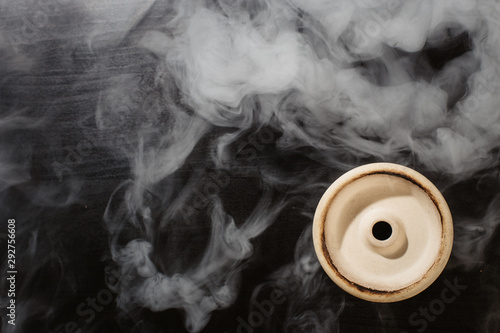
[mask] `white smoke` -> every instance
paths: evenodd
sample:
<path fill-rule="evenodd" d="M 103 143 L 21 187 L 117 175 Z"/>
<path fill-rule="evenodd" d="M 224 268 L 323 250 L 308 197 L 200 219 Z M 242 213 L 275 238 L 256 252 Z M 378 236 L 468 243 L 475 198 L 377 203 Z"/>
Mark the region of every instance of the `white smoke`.
<path fill-rule="evenodd" d="M 213 196 L 211 235 L 209 244 L 200 263 L 192 266 L 185 272 L 171 275 L 160 272 L 151 259 L 155 244 L 149 239 L 157 232 L 144 196 L 161 181 L 178 171 L 211 125 L 232 129 L 218 138 L 214 158 L 216 165 L 231 169 L 234 158 L 230 148 L 250 129 L 268 126 L 281 133 L 276 148 L 286 151 L 313 148 L 309 156 L 331 167 L 349 168 L 368 158 L 415 165 L 425 170 L 446 174 L 458 181 L 495 164 L 494 150 L 500 138 L 496 108 L 498 101 L 498 61 L 495 40 L 500 31 L 489 17 L 498 10 L 494 3 L 467 1 L 294 1 L 269 2 L 172 2 L 163 23 L 133 38 L 138 46 L 153 53 L 159 59 L 153 84 L 179 100 L 167 110 L 159 109 L 153 112 L 167 112 L 171 120 L 165 131 L 156 131 L 153 137 L 149 128 L 141 128 L 134 148 L 127 153 L 132 163 L 133 179 L 126 196 L 128 216 L 140 213 L 145 235 L 143 240 L 132 240 L 125 247 L 116 249 L 115 259 L 122 268 L 124 276 L 138 275 L 141 282 L 130 288 L 121 288 L 119 303 L 124 308 L 135 302 L 156 311 L 172 308 L 183 309 L 186 315 L 186 328 L 197 332 L 206 325 L 212 311 L 230 306 L 237 295 L 241 261 L 251 256 L 251 239 L 265 230 L 277 211 L 269 206 L 257 215 L 269 215 L 264 221 L 247 222 L 259 231 L 252 232 L 235 226 L 225 214 L 217 196 Z M 414 55 L 462 37 L 465 32 L 470 46 L 439 70 Z M 119 102 L 123 87 L 138 84 L 125 77 L 109 85 L 115 92 L 101 100 L 98 121 L 106 119 L 101 110 L 111 110 L 110 117 L 114 117 L 113 105 Z M 325 325 L 319 313 L 309 311 L 289 319 L 290 330 Z M 263 172 L 264 178 L 275 184 L 291 183 Z M 479 242 L 486 244 L 497 224 L 495 222 Z M 233 244 L 222 236 L 232 234 L 239 243 L 224 250 L 224 246 Z M 185 115 L 179 103 L 193 110 L 193 115 Z M 472 233 L 465 230 L 463 238 Z M 474 247 L 479 252 L 483 245 Z"/>
<path fill-rule="evenodd" d="M 253 250 L 251 240 L 261 234 L 276 217 L 284 205 L 279 203 L 270 208 L 271 201 L 269 195 L 264 195 L 252 214 L 239 228 L 232 217 L 226 214 L 219 198 L 214 198 L 211 207 L 211 234 L 209 242 L 202 258 L 198 264 L 192 266 L 185 272 L 180 272 L 170 276 L 159 272 L 156 266 L 151 260 L 152 244 L 146 240 L 132 240 L 124 247 L 114 253 L 114 258 L 121 267 L 122 277 L 122 284 L 116 287 L 120 294 L 118 305 L 124 308 L 129 308 L 135 305 L 148 308 L 154 311 L 160 311 L 171 308 L 183 309 L 186 317 L 185 322 L 186 327 L 189 331 L 198 332 L 205 326 L 214 310 L 228 308 L 235 300 L 242 267 L 240 262 L 251 257 Z M 132 286 L 130 280 L 136 280 Z"/>
<path fill-rule="evenodd" d="M 238 10 L 238 5 L 221 5 L 217 9 L 199 2 L 178 5 L 176 15 L 166 25 L 164 31 L 147 31 L 140 44 L 163 58 L 167 70 L 173 74 L 186 102 L 202 117 L 215 125 L 242 128 L 271 123 L 283 132 L 282 145 L 309 145 L 326 151 L 333 150 L 332 140 L 340 140 L 357 153 L 373 155 L 386 160 L 397 160 L 399 151 L 410 150 L 416 155 L 417 161 L 431 170 L 465 176 L 493 163 L 488 154 L 496 144 L 498 133 L 495 129 L 495 103 L 497 98 L 494 69 L 498 67 L 497 57 L 481 49 L 492 50 L 495 31 L 482 18 L 485 13 L 494 10 L 493 5 L 462 1 L 431 2 L 427 1 L 365 1 L 351 2 L 293 1 L 289 4 L 280 2 L 264 3 L 257 13 Z M 454 60 L 432 81 L 414 76 L 410 57 L 397 58 L 389 47 L 408 52 L 421 51 L 426 44 L 439 45 L 444 42 L 446 33 L 452 38 L 463 32 L 471 32 L 474 57 L 467 54 Z M 449 110 L 447 106 L 449 96 L 457 94 L 451 82 L 465 68 L 468 74 L 476 73 L 467 80 L 468 94 Z M 353 66 L 355 62 L 374 60 L 381 61 L 382 72 L 369 79 Z M 256 98 L 267 106 L 258 113 L 245 106 L 244 98 Z M 305 107 L 303 112 L 293 112 L 282 106 Z M 297 26 L 307 27 L 307 33 L 299 33 Z M 466 68 L 478 63 L 482 68 Z M 478 134 L 482 131 L 489 132 L 487 136 Z M 370 79 L 379 80 L 379 84 L 372 83 Z M 488 39 L 481 38 L 486 32 Z"/>

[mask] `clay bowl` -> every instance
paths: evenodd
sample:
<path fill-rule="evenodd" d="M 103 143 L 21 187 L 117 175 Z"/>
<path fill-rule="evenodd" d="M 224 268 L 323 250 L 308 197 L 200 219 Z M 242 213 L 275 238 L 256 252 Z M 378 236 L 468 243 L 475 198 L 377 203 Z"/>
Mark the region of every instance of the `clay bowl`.
<path fill-rule="evenodd" d="M 316 254 L 323 268 L 332 280 L 345 291 L 359 298 L 374 302 L 392 302 L 404 300 L 418 294 L 434 282 L 444 268 L 451 253 L 453 238 L 452 216 L 445 200 L 437 188 L 427 179 L 416 171 L 400 165 L 388 163 L 374 163 L 355 168 L 342 176 L 330 186 L 321 199 L 315 213 L 313 225 L 313 237 Z"/>

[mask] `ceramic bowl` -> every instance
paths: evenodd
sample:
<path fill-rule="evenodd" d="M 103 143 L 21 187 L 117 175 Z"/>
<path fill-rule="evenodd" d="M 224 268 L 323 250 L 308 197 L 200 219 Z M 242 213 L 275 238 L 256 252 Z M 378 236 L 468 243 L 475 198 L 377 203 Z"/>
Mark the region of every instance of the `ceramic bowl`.
<path fill-rule="evenodd" d="M 418 294 L 435 281 L 445 267 L 451 252 L 453 240 L 452 216 L 445 200 L 439 190 L 421 174 L 407 167 L 389 163 L 373 163 L 356 168 L 346 173 L 331 185 L 320 200 L 315 213 L 313 225 L 313 237 L 316 254 L 323 268 L 332 280 L 345 291 L 362 299 L 375 302 L 392 302 L 404 300 Z"/>

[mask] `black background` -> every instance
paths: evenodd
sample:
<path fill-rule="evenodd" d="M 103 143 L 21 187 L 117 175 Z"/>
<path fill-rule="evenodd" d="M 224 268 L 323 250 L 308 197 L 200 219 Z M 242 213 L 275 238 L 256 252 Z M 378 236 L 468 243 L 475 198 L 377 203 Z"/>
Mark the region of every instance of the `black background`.
<path fill-rule="evenodd" d="M 179 91 L 163 87 L 154 81 L 162 59 L 134 45 L 138 35 L 160 23 L 163 13 L 152 11 L 137 19 L 124 34 L 108 39 L 91 49 L 85 37 L 91 26 L 88 15 L 78 6 L 54 2 L 51 7 L 42 7 L 36 2 L 17 5 L 6 3 L 0 20 L 4 34 L 0 56 L 0 156 L 2 164 L 0 202 L 1 233 L 7 234 L 7 219 L 16 219 L 17 323 L 14 328 L 2 317 L 2 332 L 64 332 L 67 324 L 73 322 L 84 332 L 185 332 L 184 311 L 177 309 L 155 311 L 133 304 L 127 309 L 119 309 L 115 302 L 116 265 L 110 250 L 113 239 L 122 245 L 144 234 L 133 226 L 127 226 L 116 240 L 105 221 L 106 209 L 112 212 L 113 220 L 121 218 L 120 207 L 124 194 L 121 186 L 135 177 L 129 152 L 139 140 L 135 135 L 147 125 L 155 129 L 147 140 L 153 147 L 161 135 L 168 136 L 169 115 L 152 116 L 141 114 L 142 107 L 165 108 L 164 100 L 169 99 L 189 115 L 196 111 L 182 103 Z M 155 225 L 151 259 L 165 275 L 184 272 L 201 259 L 208 244 L 211 231 L 210 216 L 214 198 L 209 194 L 193 215 L 165 217 L 167 206 L 178 200 L 191 207 L 215 172 L 230 180 L 217 190 L 226 211 L 240 227 L 268 192 L 271 205 L 286 203 L 267 230 L 251 240 L 254 253 L 242 262 L 237 296 L 229 307 L 214 312 L 202 332 L 246 332 L 238 318 L 246 320 L 255 309 L 251 299 L 268 300 L 273 286 L 283 282 L 276 271 L 282 268 L 317 266 L 309 272 L 292 273 L 311 283 L 287 296 L 286 302 L 275 307 L 266 322 L 251 329 L 256 332 L 333 332 L 415 332 L 421 327 L 408 319 L 440 297 L 446 281 L 456 281 L 467 288 L 434 319 L 426 321 L 426 332 L 500 332 L 500 238 L 497 197 L 500 189 L 499 166 L 497 162 L 462 179 L 429 169 L 409 151 L 399 154 L 400 161 L 420 171 L 441 189 L 457 222 L 455 232 L 459 250 L 453 252 L 449 265 L 433 285 L 412 299 L 392 304 L 377 304 L 359 300 L 336 287 L 315 263 L 303 263 L 296 249 L 298 240 L 304 234 L 304 258 L 311 258 L 312 244 L 307 236 L 317 202 L 328 185 L 352 166 L 381 161 L 381 157 L 364 154 L 339 146 L 339 165 L 335 167 L 324 161 L 314 147 L 279 148 L 277 143 L 284 134 L 278 127 L 256 125 L 245 130 L 228 148 L 233 162 L 227 170 L 219 171 L 211 159 L 216 140 L 222 135 L 233 132 L 236 128 L 213 126 L 203 135 L 179 170 L 149 187 L 145 197 Z M 416 79 L 429 80 L 449 62 L 471 50 L 470 33 L 464 32 L 438 45 L 426 44 L 420 52 L 407 52 L 394 47 L 391 51 L 398 57 L 407 57 L 414 65 Z M 96 124 L 96 115 L 104 91 L 117 83 L 113 79 L 122 74 L 130 74 L 139 90 L 138 103 L 103 129 Z M 22 36 L 22 19 L 40 11 L 60 8 L 57 13 L 49 15 L 50 23 L 39 29 L 33 38 L 12 45 L 12 37 Z M 106 305 L 88 322 L 76 311 L 80 305 L 103 290 L 112 290 L 113 301 Z M 375 81 L 381 65 L 377 60 L 361 60 L 352 64 Z M 468 92 L 465 83 L 460 91 L 449 95 L 448 104 L 450 109 Z M 478 261 L 470 262 L 462 255 L 477 249 Z M 2 307 L 6 306 L 6 281 L 2 278 Z M 2 258 L 2 277 L 7 270 L 5 253 Z M 159 226 L 160 221 L 171 218 L 166 228 Z M 258 114 L 264 106 L 255 104 L 252 109 Z M 480 224 L 489 213 L 491 224 Z M 498 160 L 498 152 L 495 148 L 489 154 Z M 272 137 L 263 143 L 258 134 Z M 1 237 L 1 247 L 6 248 L 6 237 Z M 472 248 L 461 245 L 471 240 Z M 143 97 L 141 87 L 147 87 Z"/>

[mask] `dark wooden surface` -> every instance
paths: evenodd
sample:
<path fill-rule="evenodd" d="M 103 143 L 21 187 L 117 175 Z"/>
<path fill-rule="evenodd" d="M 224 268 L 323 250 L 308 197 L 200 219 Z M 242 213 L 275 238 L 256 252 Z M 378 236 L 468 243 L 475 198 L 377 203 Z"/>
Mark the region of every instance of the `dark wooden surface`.
<path fill-rule="evenodd" d="M 285 137 L 286 122 L 236 122 L 230 126 L 207 125 L 190 133 L 184 119 L 201 119 L 186 93 L 169 73 L 160 56 L 138 45 L 145 31 L 167 31 L 165 24 L 176 2 L 132 1 L 84 5 L 69 1 L 4 1 L 0 6 L 0 225 L 5 235 L 7 218 L 17 220 L 17 326 L 8 325 L 2 311 L 2 332 L 186 332 L 186 306 L 197 306 L 200 299 L 173 288 L 170 295 L 187 297 L 180 304 L 158 309 L 124 298 L 145 282 L 139 273 L 126 271 L 118 255 L 131 240 L 147 240 L 152 247 L 149 258 L 163 276 L 188 276 L 208 295 L 215 292 L 226 276 L 234 276 L 227 295 L 214 296 L 209 301 L 220 305 L 197 330 L 204 332 L 455 332 L 500 332 L 500 224 L 498 144 L 485 153 L 489 163 L 460 175 L 429 167 L 408 147 L 391 156 L 390 161 L 408 165 L 423 173 L 443 191 L 456 222 L 456 242 L 449 265 L 433 285 L 412 299 L 392 304 L 371 304 L 348 295 L 331 282 L 316 262 L 309 233 L 315 207 L 325 188 L 350 167 L 386 159 L 382 155 L 346 144 L 349 119 L 339 120 L 334 128 L 308 127 L 308 117 L 291 118 L 306 137 Z M 213 211 L 217 201 L 239 229 L 259 205 L 267 204 L 259 221 L 275 211 L 272 222 L 248 241 L 252 248 L 245 256 L 214 272 L 202 264 L 213 237 L 219 246 L 226 236 L 214 234 Z M 416 53 L 386 45 L 388 52 L 410 64 L 407 71 L 412 81 L 432 82 L 448 63 L 471 52 L 478 31 L 465 31 L 435 41 L 431 39 Z M 349 63 L 375 85 L 384 86 L 384 60 L 372 58 Z M 462 81 L 448 95 L 446 114 L 456 113 L 455 104 L 467 95 L 469 72 L 465 68 L 456 81 Z M 241 131 L 225 148 L 228 165 L 217 164 L 214 157 L 221 137 Z M 267 113 L 272 107 L 249 95 L 243 110 L 257 115 Z M 188 142 L 188 134 L 197 140 L 185 159 L 180 157 L 187 148 L 164 152 L 177 142 Z M 463 286 L 451 303 L 441 301 L 448 282 Z M 253 12 L 265 7 L 264 1 L 242 1 L 236 8 Z M 110 293 L 113 299 L 89 311 L 89 299 Z M 312 111 L 289 103 L 282 112 L 308 115 Z M 232 256 L 221 250 L 208 258 L 215 264 Z M 171 173 L 162 174 L 163 166 L 177 160 L 181 164 Z M 275 290 L 283 291 L 283 303 L 269 303 Z M 379 144 L 385 139 L 368 132 L 362 139 Z M 2 309 L 6 303 L 6 280 L 2 277 Z M 298 34 L 315 34 L 298 24 Z M 6 273 L 6 255 L 2 254 L 2 276 Z M 215 0 L 210 10 L 221 10 Z M 309 16 L 298 9 L 297 18 Z M 6 238 L 0 238 L 2 249 L 6 248 Z M 326 140 L 329 129 L 337 134 Z M 271 305 L 263 310 L 254 303 Z M 293 90 L 281 93 L 293 97 Z M 321 24 L 312 19 L 310 27 Z M 274 94 L 263 91 L 255 95 Z M 122 279 L 132 279 L 128 285 Z"/>

